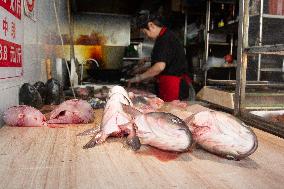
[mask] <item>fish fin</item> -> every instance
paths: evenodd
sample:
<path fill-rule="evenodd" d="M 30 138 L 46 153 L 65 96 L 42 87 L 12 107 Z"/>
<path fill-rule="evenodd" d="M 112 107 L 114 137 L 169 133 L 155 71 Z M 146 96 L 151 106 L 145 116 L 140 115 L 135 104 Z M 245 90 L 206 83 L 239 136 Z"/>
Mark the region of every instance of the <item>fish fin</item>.
<path fill-rule="evenodd" d="M 126 132 L 127 133 L 128 133 L 126 144 L 130 146 L 133 151 L 136 151 L 140 149 L 141 145 L 141 143 L 138 136 L 136 134 L 136 130 L 133 122 L 128 122 L 128 123 L 121 125 L 119 125 L 119 127 L 121 130 Z"/>
<path fill-rule="evenodd" d="M 127 138 L 127 143 L 131 148 L 133 151 L 136 151 L 140 149 L 141 145 L 141 144 L 140 140 L 138 136 L 130 137 L 129 138 L 130 134 Z"/>
<path fill-rule="evenodd" d="M 94 128 L 91 128 L 84 131 L 76 135 L 77 136 L 82 136 L 94 134 L 95 136 L 100 130 L 100 128 L 98 127 Z"/>
<path fill-rule="evenodd" d="M 90 148 L 95 147 L 96 143 L 97 145 L 97 140 L 94 136 L 88 143 L 83 146 L 83 149 L 87 149 Z"/>
<path fill-rule="evenodd" d="M 96 144 L 100 144 L 104 142 L 109 135 L 106 134 L 102 132 L 100 132 L 92 138 L 88 143 L 83 146 L 83 149 L 86 149 L 91 148 L 96 146 Z"/>
<path fill-rule="evenodd" d="M 142 114 L 140 111 L 128 105 L 123 104 L 121 103 L 123 110 L 125 113 L 129 114 L 133 117 L 137 117 L 137 116 Z"/>
<path fill-rule="evenodd" d="M 229 160 L 233 160 L 238 161 L 240 160 L 236 157 L 232 155 L 228 154 L 224 156 L 226 157 L 225 158 Z"/>
<path fill-rule="evenodd" d="M 186 124 L 187 123 L 191 121 L 194 117 L 195 114 L 193 114 L 183 120 Z"/>

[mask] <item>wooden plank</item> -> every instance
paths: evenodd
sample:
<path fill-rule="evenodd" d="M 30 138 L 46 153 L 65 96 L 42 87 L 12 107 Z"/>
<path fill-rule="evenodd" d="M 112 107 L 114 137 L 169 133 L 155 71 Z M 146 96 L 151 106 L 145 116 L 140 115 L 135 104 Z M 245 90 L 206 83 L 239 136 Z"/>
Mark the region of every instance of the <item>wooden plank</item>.
<path fill-rule="evenodd" d="M 208 86 L 204 86 L 196 95 L 197 99 L 202 100 L 215 104 L 231 109 L 234 109 L 234 92 L 231 92 L 216 88 Z"/>
<path fill-rule="evenodd" d="M 95 123 L 77 126 L 71 125 L 65 128 L 31 128 L 9 127 L 5 126 L 0 129 L 0 175 L 2 178 L 0 182 L 0 188 L 52 188 L 50 189 L 60 188 L 131 188 L 216 188 L 220 189 L 225 188 L 282 188 L 284 173 L 284 140 L 277 137 L 254 128 L 254 130 L 259 140 L 259 147 L 256 152 L 249 157 L 239 161 L 230 161 L 211 154 L 199 149 L 194 148 L 189 152 L 181 154 L 171 160 L 166 161 L 162 161 L 148 151 L 145 147 L 142 151 L 134 152 L 125 146 L 125 139 L 109 139 L 103 144 L 87 150 L 81 148 L 90 138 L 89 136 L 83 137 L 76 137 L 76 134 L 100 123 L 102 115 L 102 109 L 95 112 L 96 119 Z"/>

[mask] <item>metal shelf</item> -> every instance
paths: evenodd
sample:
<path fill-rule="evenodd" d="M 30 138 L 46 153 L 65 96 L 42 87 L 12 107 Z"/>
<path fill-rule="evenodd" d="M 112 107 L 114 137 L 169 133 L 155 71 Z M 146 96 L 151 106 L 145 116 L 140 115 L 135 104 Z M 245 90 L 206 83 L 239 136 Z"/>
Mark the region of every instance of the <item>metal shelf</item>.
<path fill-rule="evenodd" d="M 261 68 L 261 71 L 266 72 L 284 72 L 284 70 L 281 68 Z"/>
<path fill-rule="evenodd" d="M 213 84 L 226 85 L 236 85 L 236 80 L 222 80 L 208 79 L 208 82 Z M 247 81 L 246 85 L 260 85 L 258 84 L 265 85 L 266 85 L 270 82 L 266 81 Z"/>
<path fill-rule="evenodd" d="M 270 45 L 256 46 L 252 46 L 248 48 L 245 48 L 245 52 L 248 54 L 263 54 L 280 55 L 284 55 L 284 44 L 281 44 L 277 45 Z"/>
<path fill-rule="evenodd" d="M 143 59 L 143 57 L 123 57 L 123 60 L 139 60 Z"/>
<path fill-rule="evenodd" d="M 266 18 L 271 18 L 280 19 L 284 19 L 284 15 L 275 15 L 267 14 L 263 14 L 263 17 Z"/>
<path fill-rule="evenodd" d="M 209 30 L 209 33 L 212 34 L 233 34 L 238 32 L 238 21 L 235 21 L 235 22 L 228 24 L 227 24 L 222 27 L 211 30 Z"/>
<path fill-rule="evenodd" d="M 209 69 L 214 68 L 235 68 L 238 66 L 236 64 L 230 63 L 231 64 L 227 63 L 222 64 L 224 65 L 218 66 L 212 66 L 208 67 Z"/>
<path fill-rule="evenodd" d="M 267 14 L 263 14 L 263 18 L 267 18 L 278 19 L 284 19 L 284 15 L 277 15 Z M 250 15 L 250 17 L 258 17 L 261 15 L 257 14 L 255 15 Z"/>
<path fill-rule="evenodd" d="M 209 40 L 209 45 L 215 45 L 226 46 L 230 45 L 230 43 L 224 42 L 210 42 Z"/>
<path fill-rule="evenodd" d="M 267 81 L 247 81 L 246 84 L 247 87 L 258 88 L 266 87 L 279 88 L 284 88 L 284 83 L 274 83 Z M 230 86 L 235 86 L 236 84 L 236 80 L 219 80 L 209 79 L 207 80 L 209 84 L 225 85 Z"/>
<path fill-rule="evenodd" d="M 238 20 L 232 20 L 228 23 L 222 27 L 217 28 L 210 30 L 210 17 L 215 14 L 215 13 L 211 11 L 211 4 L 214 3 L 232 4 L 236 4 L 238 2 L 235 0 L 207 0 L 206 19 L 206 25 L 205 32 L 206 30 L 205 42 L 205 64 L 208 60 L 209 50 L 210 47 L 214 48 L 219 47 L 227 47 L 229 51 L 230 54 L 233 54 L 234 42 L 234 34 L 238 34 Z M 230 36 L 230 42 L 226 42 L 225 40 L 222 42 L 216 42 L 216 40 L 210 38 L 210 35 L 214 35 L 215 34 L 224 34 Z M 204 70 L 204 80 L 205 82 L 204 84 L 206 87 L 207 75 L 208 70 Z M 217 68 L 226 68 L 228 69 L 229 73 L 229 79 L 231 74 L 231 70 L 227 68 L 232 68 L 233 68 L 237 66 L 222 67 L 216 67 Z M 211 68 L 215 68 L 215 67 L 209 67 Z M 209 40 L 211 39 L 212 41 Z"/>

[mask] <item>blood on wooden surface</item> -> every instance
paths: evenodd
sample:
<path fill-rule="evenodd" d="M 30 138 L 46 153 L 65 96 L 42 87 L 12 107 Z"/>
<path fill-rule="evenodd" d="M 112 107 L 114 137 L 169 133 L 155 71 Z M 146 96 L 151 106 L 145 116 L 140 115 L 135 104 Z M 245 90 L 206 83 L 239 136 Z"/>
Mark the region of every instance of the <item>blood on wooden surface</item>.
<path fill-rule="evenodd" d="M 152 156 L 156 158 L 161 161 L 166 162 L 177 159 L 182 153 L 176 152 L 174 152 L 166 151 L 151 147 L 148 147 L 142 150 L 137 152 L 137 154 L 145 156 Z"/>

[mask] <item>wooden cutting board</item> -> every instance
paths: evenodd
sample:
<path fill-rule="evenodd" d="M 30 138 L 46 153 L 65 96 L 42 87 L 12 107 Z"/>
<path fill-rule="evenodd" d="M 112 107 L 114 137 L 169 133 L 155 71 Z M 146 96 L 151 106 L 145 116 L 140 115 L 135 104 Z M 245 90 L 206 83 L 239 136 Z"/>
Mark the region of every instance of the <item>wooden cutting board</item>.
<path fill-rule="evenodd" d="M 70 125 L 64 128 L 35 128 L 11 127 L 5 126 L 0 129 L 0 173 L 1 179 L 0 184 L 0 188 L 23 188 L 28 189 L 36 188 L 65 189 L 76 188 L 124 188 L 151 188 L 155 189 L 160 188 L 214 188 L 218 189 L 225 188 L 283 188 L 284 168 L 284 140 L 259 130 L 254 129 L 259 141 L 259 146 L 256 152 L 249 157 L 239 161 L 230 161 L 211 154 L 199 149 L 194 148 L 189 152 L 181 154 L 166 153 L 152 148 L 143 147 L 142 151 L 134 152 L 127 147 L 123 138 L 109 139 L 103 144 L 87 150 L 82 149 L 82 146 L 90 140 L 91 136 L 77 137 L 77 134 L 89 128 L 94 127 L 100 123 L 102 116 L 102 110 L 95 110 L 95 121 L 93 124 L 79 125 Z"/>

